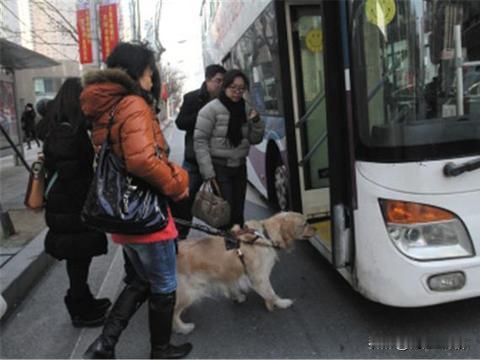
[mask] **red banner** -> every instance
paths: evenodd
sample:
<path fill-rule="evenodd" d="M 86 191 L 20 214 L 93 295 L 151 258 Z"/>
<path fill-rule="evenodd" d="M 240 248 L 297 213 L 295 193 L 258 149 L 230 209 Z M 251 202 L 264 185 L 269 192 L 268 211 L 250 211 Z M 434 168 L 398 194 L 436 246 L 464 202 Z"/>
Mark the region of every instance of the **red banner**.
<path fill-rule="evenodd" d="M 92 41 L 91 34 L 91 24 L 90 9 L 82 9 L 77 11 L 77 27 L 79 44 L 80 62 L 81 64 L 85 64 L 92 63 L 93 61 Z"/>
<path fill-rule="evenodd" d="M 102 42 L 102 56 L 104 63 L 110 53 L 119 41 L 119 37 L 117 15 L 117 4 L 110 4 L 108 5 L 100 5 L 99 9 L 100 19 L 100 23 Z"/>
<path fill-rule="evenodd" d="M 166 83 L 162 83 L 161 91 L 161 95 L 160 97 L 162 100 L 167 101 L 168 99 L 168 88 Z"/>

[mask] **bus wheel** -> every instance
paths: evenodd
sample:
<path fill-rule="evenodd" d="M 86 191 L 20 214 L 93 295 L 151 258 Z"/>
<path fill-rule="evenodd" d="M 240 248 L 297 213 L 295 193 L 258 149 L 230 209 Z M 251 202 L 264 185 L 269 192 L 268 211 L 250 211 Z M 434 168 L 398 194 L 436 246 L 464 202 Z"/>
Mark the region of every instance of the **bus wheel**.
<path fill-rule="evenodd" d="M 278 159 L 277 164 L 274 171 L 274 184 L 276 201 L 278 208 L 282 211 L 288 210 L 288 175 L 286 166 L 283 163 L 281 159 Z"/>

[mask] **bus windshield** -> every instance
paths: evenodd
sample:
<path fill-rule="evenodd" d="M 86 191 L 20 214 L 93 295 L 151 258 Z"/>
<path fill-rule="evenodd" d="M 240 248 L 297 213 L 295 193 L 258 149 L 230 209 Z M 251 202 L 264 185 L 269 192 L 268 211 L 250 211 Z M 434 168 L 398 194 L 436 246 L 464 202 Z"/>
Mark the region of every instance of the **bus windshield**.
<path fill-rule="evenodd" d="M 474 155 L 480 154 L 480 2 L 465 0 L 367 0 L 354 2 L 351 10 L 352 18 L 353 83 L 358 135 L 358 157 L 367 160 L 388 162 L 415 161 Z M 455 25 L 460 31 L 459 36 L 455 34 Z M 458 81 L 457 74 L 461 74 L 463 81 Z M 463 64 L 457 60 L 457 56 L 462 59 Z"/>

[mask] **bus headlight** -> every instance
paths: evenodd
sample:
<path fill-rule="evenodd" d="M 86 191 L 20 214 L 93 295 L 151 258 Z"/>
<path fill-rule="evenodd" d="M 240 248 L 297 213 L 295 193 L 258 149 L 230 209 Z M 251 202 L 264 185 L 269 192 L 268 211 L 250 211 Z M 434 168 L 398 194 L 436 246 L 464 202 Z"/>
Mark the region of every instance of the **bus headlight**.
<path fill-rule="evenodd" d="M 451 212 L 435 207 L 416 203 L 393 200 L 386 200 L 380 199 L 380 204 L 389 236 L 396 248 L 409 257 L 419 260 L 432 260 L 447 259 L 470 256 L 474 255 L 472 242 L 465 227 L 456 215 Z"/>

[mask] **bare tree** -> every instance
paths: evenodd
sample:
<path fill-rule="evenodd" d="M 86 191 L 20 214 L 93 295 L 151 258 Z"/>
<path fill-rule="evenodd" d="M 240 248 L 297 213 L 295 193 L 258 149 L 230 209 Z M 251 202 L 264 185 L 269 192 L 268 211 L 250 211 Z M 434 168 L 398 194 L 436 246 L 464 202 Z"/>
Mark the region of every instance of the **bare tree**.
<path fill-rule="evenodd" d="M 160 30 L 161 15 L 163 2 L 162 0 L 158 0 L 156 4 L 155 12 L 154 17 L 154 36 L 155 42 L 154 44 L 156 52 L 156 58 L 157 62 L 160 62 L 161 56 L 165 49 L 161 43 L 160 38 Z"/>
<path fill-rule="evenodd" d="M 58 8 L 53 5 L 50 1 L 46 0 L 31 0 L 32 3 L 50 19 L 57 29 L 57 30 L 67 35 L 72 38 L 74 42 L 78 44 L 78 36 L 77 29 L 73 25 Z"/>
<path fill-rule="evenodd" d="M 181 99 L 184 82 L 185 77 L 183 73 L 179 70 L 173 67 L 169 64 L 165 65 L 161 65 L 160 72 L 162 83 L 166 83 L 169 98 L 174 99 Z"/>

